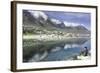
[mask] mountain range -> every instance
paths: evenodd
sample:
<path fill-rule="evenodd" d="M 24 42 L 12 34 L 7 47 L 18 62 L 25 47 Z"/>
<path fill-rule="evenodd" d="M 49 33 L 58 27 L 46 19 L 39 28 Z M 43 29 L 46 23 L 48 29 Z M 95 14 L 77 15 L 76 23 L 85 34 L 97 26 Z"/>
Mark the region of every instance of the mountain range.
<path fill-rule="evenodd" d="M 46 12 L 41 11 L 37 11 L 27 10 L 23 10 L 23 26 L 25 31 L 28 30 L 26 31 L 30 30 L 28 31 L 36 30 L 34 31 L 38 30 L 43 31 L 43 30 L 52 31 L 59 31 L 71 33 L 77 33 L 90 34 L 90 32 L 85 26 L 81 24 L 75 23 L 64 21 L 59 20 L 57 19 L 51 18 L 44 13 Z"/>

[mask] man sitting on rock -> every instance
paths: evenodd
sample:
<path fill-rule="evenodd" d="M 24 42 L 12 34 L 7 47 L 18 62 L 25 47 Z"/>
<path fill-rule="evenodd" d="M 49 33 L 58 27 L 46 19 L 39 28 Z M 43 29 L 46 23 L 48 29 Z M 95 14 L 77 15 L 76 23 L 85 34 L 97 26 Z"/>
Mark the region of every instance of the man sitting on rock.
<path fill-rule="evenodd" d="M 81 51 L 80 55 L 87 56 L 88 56 L 89 52 L 87 48 L 88 47 L 83 47 L 85 48 Z"/>

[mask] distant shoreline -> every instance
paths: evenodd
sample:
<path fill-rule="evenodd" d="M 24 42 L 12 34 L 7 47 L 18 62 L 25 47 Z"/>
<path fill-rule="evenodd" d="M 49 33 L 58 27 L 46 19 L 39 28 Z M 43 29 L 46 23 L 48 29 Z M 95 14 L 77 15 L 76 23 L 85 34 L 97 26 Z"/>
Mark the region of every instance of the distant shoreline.
<path fill-rule="evenodd" d="M 46 35 L 23 35 L 23 37 L 21 38 L 26 39 L 40 39 L 41 40 L 46 39 L 44 40 L 49 39 L 50 40 L 51 39 L 55 40 L 56 39 L 68 39 L 81 38 L 91 38 L 89 37 L 75 37 L 77 36 L 73 37 L 63 36 L 58 36 Z"/>

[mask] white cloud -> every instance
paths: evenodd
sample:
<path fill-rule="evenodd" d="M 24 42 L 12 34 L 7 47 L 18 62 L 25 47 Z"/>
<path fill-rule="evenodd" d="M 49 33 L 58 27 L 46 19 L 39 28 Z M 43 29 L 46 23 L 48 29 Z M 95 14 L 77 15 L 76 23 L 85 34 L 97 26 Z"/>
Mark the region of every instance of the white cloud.
<path fill-rule="evenodd" d="M 51 19 L 52 22 L 56 24 L 60 24 L 62 22 L 56 19 Z"/>
<path fill-rule="evenodd" d="M 70 22 L 64 21 L 65 26 L 78 26 L 82 24 Z"/>
<path fill-rule="evenodd" d="M 29 12 L 36 18 L 39 18 L 41 15 L 46 21 L 48 17 L 44 12 L 40 11 L 30 11 L 32 10 L 28 11 Z"/>

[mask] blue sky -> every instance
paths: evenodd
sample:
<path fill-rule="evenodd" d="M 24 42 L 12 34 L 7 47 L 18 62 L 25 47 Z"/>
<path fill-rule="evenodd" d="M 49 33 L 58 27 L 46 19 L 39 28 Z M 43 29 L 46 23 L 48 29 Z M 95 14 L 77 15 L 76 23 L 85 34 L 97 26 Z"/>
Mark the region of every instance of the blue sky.
<path fill-rule="evenodd" d="M 83 24 L 86 28 L 90 29 L 91 25 L 91 14 L 90 13 L 86 13 L 72 12 L 67 12 L 53 11 L 42 11 L 46 13 L 46 16 L 47 14 L 50 18 L 54 18 L 57 19 L 61 21 L 68 21 L 69 22 Z"/>

